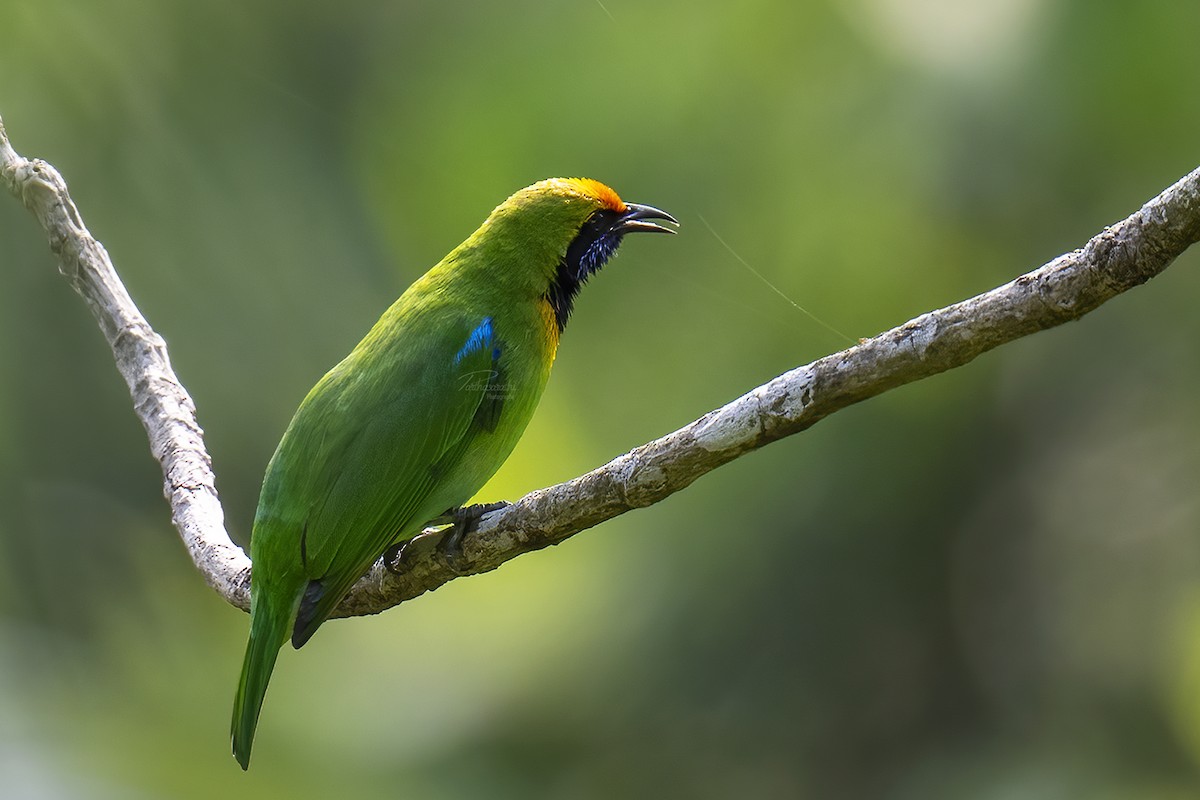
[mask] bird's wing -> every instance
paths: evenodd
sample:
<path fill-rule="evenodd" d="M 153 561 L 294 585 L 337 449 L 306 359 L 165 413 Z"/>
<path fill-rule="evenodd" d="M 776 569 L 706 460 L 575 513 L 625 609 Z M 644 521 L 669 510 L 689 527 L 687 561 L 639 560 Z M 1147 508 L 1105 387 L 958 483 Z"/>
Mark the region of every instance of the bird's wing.
<path fill-rule="evenodd" d="M 414 515 L 444 511 L 425 509 L 447 473 L 452 470 L 477 434 L 494 428 L 503 393 L 494 391 L 502 348 L 490 317 L 456 324 L 450 333 L 421 347 L 392 348 L 387 362 L 355 363 L 353 354 L 319 383 L 298 413 L 308 418 L 293 425 L 306 439 L 288 459 L 303 475 L 294 484 L 309 504 L 301 513 L 300 566 L 310 582 L 297 619 L 295 636 L 303 642 L 330 613 L 344 594 L 388 546 L 426 522 Z M 368 349 L 365 358 L 381 358 Z M 467 496 L 450 502 L 465 502 Z"/>

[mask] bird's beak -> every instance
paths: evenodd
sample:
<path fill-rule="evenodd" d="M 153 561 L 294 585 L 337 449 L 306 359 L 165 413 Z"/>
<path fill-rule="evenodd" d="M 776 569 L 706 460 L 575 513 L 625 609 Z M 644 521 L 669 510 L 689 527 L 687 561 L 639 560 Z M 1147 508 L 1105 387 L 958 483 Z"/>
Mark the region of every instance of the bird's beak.
<path fill-rule="evenodd" d="M 623 213 L 615 229 L 619 233 L 638 232 L 654 232 L 675 233 L 675 230 L 650 220 L 663 220 L 678 225 L 678 221 L 669 214 L 652 206 L 630 203 L 626 203 L 627 212 Z"/>

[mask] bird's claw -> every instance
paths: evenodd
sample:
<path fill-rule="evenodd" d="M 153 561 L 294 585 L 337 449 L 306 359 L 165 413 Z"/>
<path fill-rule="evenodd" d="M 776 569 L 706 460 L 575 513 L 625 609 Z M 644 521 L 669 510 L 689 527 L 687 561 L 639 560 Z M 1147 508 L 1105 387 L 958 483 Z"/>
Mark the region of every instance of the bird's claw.
<path fill-rule="evenodd" d="M 452 520 L 452 525 L 443 535 L 437 547 L 446 565 L 457 574 L 465 574 L 469 569 L 469 561 L 462 552 L 462 544 L 465 537 L 474 532 L 483 516 L 507 507 L 509 503 L 505 501 L 472 505 L 449 510 L 448 515 Z"/>
<path fill-rule="evenodd" d="M 398 575 L 402 574 L 406 571 L 405 556 L 407 551 L 407 547 L 411 540 L 406 540 L 397 543 L 386 550 L 383 555 L 383 562 L 385 567 L 394 574 Z"/>

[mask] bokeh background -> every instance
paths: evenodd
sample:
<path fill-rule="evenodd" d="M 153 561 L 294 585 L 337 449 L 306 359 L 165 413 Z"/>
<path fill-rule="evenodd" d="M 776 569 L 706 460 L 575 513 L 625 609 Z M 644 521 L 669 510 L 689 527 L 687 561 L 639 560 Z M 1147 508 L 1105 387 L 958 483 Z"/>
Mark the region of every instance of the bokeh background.
<path fill-rule="evenodd" d="M 56 269 L 39 228 L 13 199 L 0 195 L 0 789 L 7 798 L 981 798 L 1187 798 L 1200 796 L 1200 252 L 1080 322 L 1012 344 L 966 367 L 848 409 L 807 432 L 729 465 L 669 500 L 376 617 L 331 623 L 302 653 L 284 652 L 267 701 L 251 771 L 243 775 L 227 751 L 228 718 L 248 621 L 203 585 L 170 526 L 159 474 L 101 335 Z M 680 236 L 633 239 L 582 295 L 541 408 L 521 446 L 480 498 L 508 498 L 579 474 L 787 370 L 929 310 L 990 288 L 1079 245 L 1200 164 L 1196 46 L 1200 4 L 1165 0 L 1128 4 L 1059 0 L 747 0 L 738 3 L 297 1 L 0 0 L 0 110 L 16 149 L 61 168 L 90 228 L 105 244 L 198 404 L 232 533 L 245 543 L 263 468 L 298 401 L 400 292 L 516 189 L 548 175 L 591 175 L 682 220 Z M 742 265 L 738 257 L 833 330 L 797 310 Z"/>

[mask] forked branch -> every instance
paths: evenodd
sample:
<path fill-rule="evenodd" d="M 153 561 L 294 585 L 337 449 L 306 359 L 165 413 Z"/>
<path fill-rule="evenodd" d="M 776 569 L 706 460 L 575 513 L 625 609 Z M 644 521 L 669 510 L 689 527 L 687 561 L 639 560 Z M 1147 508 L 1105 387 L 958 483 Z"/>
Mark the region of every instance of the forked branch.
<path fill-rule="evenodd" d="M 1156 276 L 1200 237 L 1200 171 L 1196 169 L 1130 216 L 1098 233 L 1086 245 L 987 293 L 920 316 L 852 347 L 790 371 L 672 433 L 641 446 L 576 479 L 533 492 L 483 520 L 476 533 L 464 540 L 460 572 L 452 571 L 434 546 L 438 533 L 423 533 L 407 548 L 403 574 L 393 574 L 380 560 L 356 586 L 339 608 L 339 617 L 376 613 L 465 575 L 486 572 L 521 554 L 552 545 L 631 509 L 651 505 L 682 489 L 706 473 L 746 453 L 807 428 L 840 409 L 900 386 L 965 364 L 996 346 L 1081 317 L 1115 296 Z M 59 173 L 45 161 L 23 159 L 11 149 L 0 120 L 0 178 L 41 223 L 60 262 L 60 269 L 91 309 L 107 339 L 164 474 L 173 519 L 195 563 L 210 585 L 235 606 L 248 609 L 250 561 L 226 533 L 209 458 L 191 399 L 172 370 L 164 344 L 132 302 L 103 247 L 88 233 Z"/>

